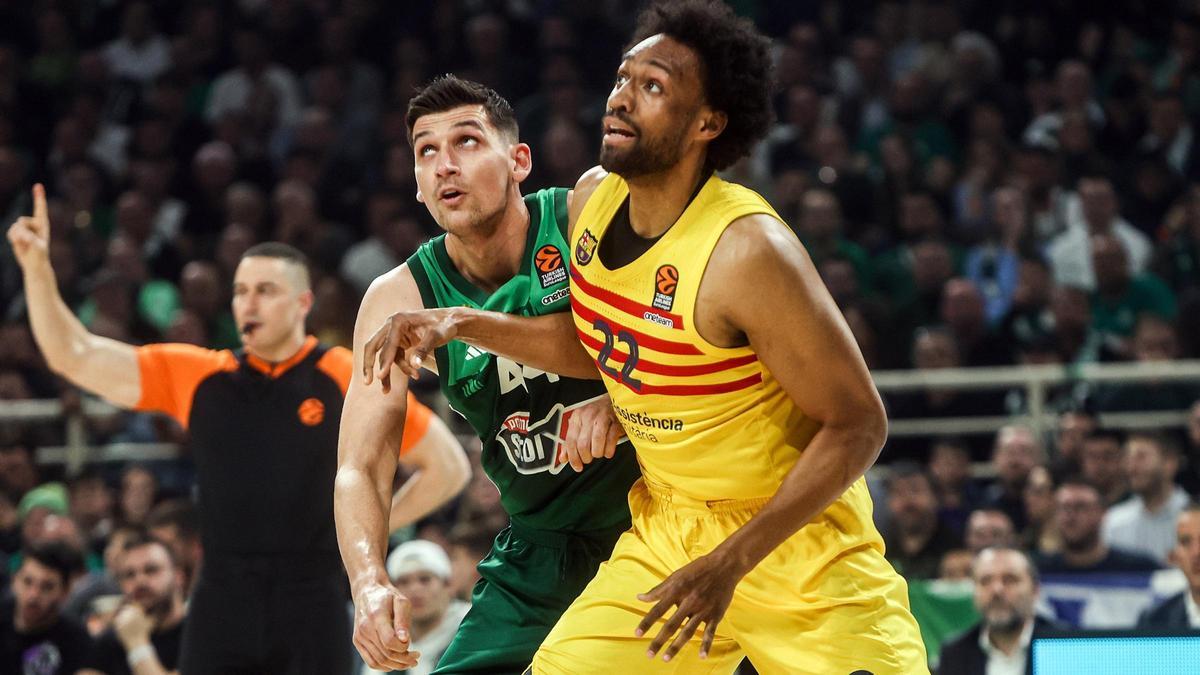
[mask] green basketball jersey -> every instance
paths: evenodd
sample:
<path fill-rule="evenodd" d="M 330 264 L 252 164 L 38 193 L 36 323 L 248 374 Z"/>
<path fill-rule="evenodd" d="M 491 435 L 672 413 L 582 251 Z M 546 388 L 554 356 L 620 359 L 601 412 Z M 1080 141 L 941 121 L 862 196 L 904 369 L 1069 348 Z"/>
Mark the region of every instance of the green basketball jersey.
<path fill-rule="evenodd" d="M 482 440 L 482 466 L 501 494 L 502 503 L 513 521 L 530 528 L 568 532 L 584 532 L 610 528 L 629 522 L 626 494 L 639 473 L 633 447 L 626 442 L 618 446 L 614 459 L 595 461 L 578 474 L 566 462 L 559 444 L 574 409 L 604 394 L 602 382 L 568 378 L 530 368 L 455 340 L 435 352 L 441 388 L 452 408 L 465 417 Z M 569 310 L 569 291 L 566 188 L 553 188 L 524 197 L 531 221 L 519 273 L 490 295 L 469 282 L 457 270 L 447 254 L 444 234 L 426 243 L 407 261 L 427 308 L 463 306 L 530 317 Z"/>

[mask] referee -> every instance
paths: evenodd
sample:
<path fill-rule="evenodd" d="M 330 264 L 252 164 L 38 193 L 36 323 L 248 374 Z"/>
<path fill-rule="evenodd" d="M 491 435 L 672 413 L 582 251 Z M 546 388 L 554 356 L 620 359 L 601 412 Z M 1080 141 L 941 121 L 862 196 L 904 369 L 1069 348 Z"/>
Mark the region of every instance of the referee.
<path fill-rule="evenodd" d="M 237 673 L 338 675 L 350 672 L 348 595 L 335 537 L 333 494 L 340 413 L 352 370 L 349 350 L 321 345 L 303 329 L 314 299 L 303 254 L 288 245 L 267 242 L 248 249 L 235 272 L 232 308 L 243 342 L 242 351 L 215 351 L 178 343 L 136 347 L 88 333 L 62 300 L 48 256 L 50 229 L 44 187 L 33 186 L 34 216 L 18 218 L 7 233 L 22 271 L 32 332 L 52 371 L 124 408 L 165 412 L 188 429 L 197 467 L 204 562 L 189 609 L 181 660 L 182 675 Z M 447 428 L 424 407 L 409 405 L 415 429 L 427 431 L 405 436 L 400 459 L 416 471 L 417 483 L 399 492 L 392 509 L 392 526 L 418 518 L 455 495 L 470 473 L 464 452 Z"/>

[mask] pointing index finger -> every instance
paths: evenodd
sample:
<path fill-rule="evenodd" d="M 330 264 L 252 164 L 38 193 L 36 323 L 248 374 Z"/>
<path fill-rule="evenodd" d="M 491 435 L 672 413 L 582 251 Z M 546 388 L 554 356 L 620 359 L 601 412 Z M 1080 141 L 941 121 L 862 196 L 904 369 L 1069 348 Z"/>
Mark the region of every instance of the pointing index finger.
<path fill-rule="evenodd" d="M 38 183 L 33 186 L 32 192 L 33 202 L 33 216 L 39 226 L 48 225 L 48 209 L 46 200 L 45 189 L 41 183 Z"/>

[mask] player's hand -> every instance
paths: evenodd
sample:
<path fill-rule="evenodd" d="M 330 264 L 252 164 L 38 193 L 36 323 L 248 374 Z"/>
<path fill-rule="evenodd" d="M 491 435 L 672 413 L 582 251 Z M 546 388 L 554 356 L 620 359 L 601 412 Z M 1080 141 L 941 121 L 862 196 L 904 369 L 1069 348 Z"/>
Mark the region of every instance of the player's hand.
<path fill-rule="evenodd" d="M 577 472 L 581 472 L 586 464 L 590 464 L 593 460 L 603 458 L 611 459 L 615 453 L 616 445 L 624 434 L 624 430 L 613 410 L 610 397 L 605 395 L 572 411 L 569 420 L 561 448 L 569 465 Z"/>
<path fill-rule="evenodd" d="M 694 561 L 676 571 L 648 593 L 638 594 L 638 599 L 645 602 L 656 602 L 636 628 L 635 635 L 641 637 L 672 607 L 676 608 L 649 646 L 647 656 L 653 659 L 670 640 L 662 659 L 668 661 L 689 641 L 703 622 L 704 628 L 700 648 L 700 658 L 706 658 L 713 642 L 717 625 L 725 613 L 732 599 L 735 587 L 744 574 L 719 554 L 710 554 Z"/>
<path fill-rule="evenodd" d="M 391 366 L 394 362 L 407 377 L 418 378 L 422 363 L 432 354 L 435 348 L 445 345 L 457 336 L 457 327 L 449 310 L 445 309 L 423 310 L 398 312 L 389 316 L 364 346 L 362 368 L 364 383 L 370 385 L 374 377 L 378 377 L 385 393 L 390 391 Z"/>
<path fill-rule="evenodd" d="M 376 670 L 388 671 L 412 668 L 417 664 L 419 653 L 409 651 L 410 602 L 394 586 L 372 583 L 359 590 L 354 599 L 355 613 L 353 643 L 368 666 Z"/>
<path fill-rule="evenodd" d="M 148 643 L 153 627 L 153 622 L 147 615 L 141 606 L 135 603 L 130 602 L 123 605 L 114 616 L 113 623 L 114 631 L 124 647 L 128 650 L 140 645 Z"/>
<path fill-rule="evenodd" d="M 44 186 L 36 183 L 33 187 L 33 216 L 20 216 L 8 229 L 8 238 L 12 246 L 16 259 L 23 270 L 28 271 L 31 267 L 40 264 L 48 264 L 49 253 L 50 224 Z"/>

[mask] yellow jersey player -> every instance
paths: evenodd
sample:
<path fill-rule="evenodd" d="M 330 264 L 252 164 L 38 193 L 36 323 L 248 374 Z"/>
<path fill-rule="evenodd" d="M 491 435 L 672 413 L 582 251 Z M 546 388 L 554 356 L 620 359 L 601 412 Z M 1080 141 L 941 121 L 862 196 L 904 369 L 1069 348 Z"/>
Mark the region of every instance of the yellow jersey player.
<path fill-rule="evenodd" d="M 908 605 L 906 584 L 885 559 L 863 473 L 875 461 L 887 433 L 884 409 L 853 337 L 797 238 L 759 194 L 714 175 L 747 153 L 771 124 L 769 43 L 719 2 L 690 0 L 655 4 L 643 13 L 608 100 L 599 168 L 578 182 L 571 211 L 571 297 L 575 332 L 600 373 L 638 456 L 644 476 L 630 491 L 632 527 L 543 643 L 530 669 L 534 673 L 604 673 L 618 666 L 625 673 L 731 673 L 746 655 L 761 673 L 910 675 L 927 672 L 926 655 Z M 566 367 L 565 330 L 550 317 L 514 319 L 464 309 L 392 316 L 372 341 L 385 368 L 395 359 L 408 373 L 438 343 L 455 338 L 550 372 Z"/>

